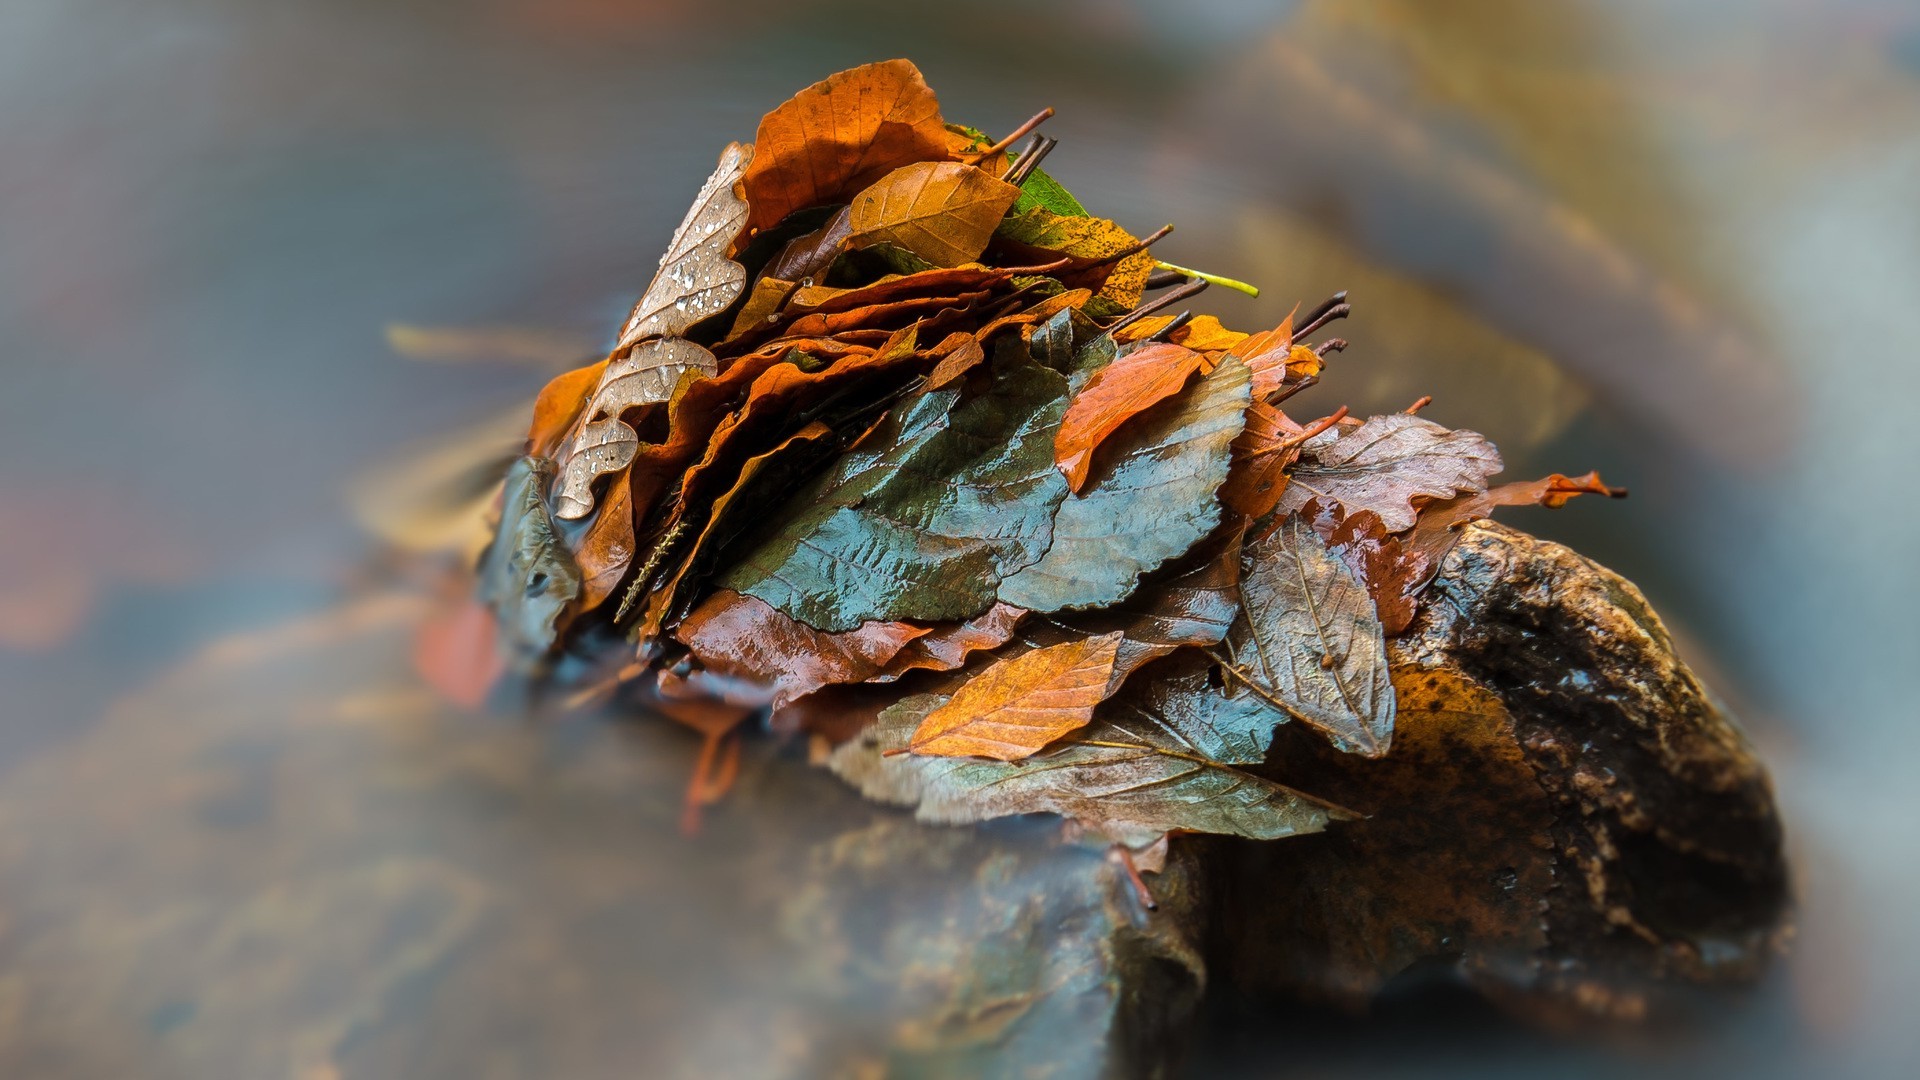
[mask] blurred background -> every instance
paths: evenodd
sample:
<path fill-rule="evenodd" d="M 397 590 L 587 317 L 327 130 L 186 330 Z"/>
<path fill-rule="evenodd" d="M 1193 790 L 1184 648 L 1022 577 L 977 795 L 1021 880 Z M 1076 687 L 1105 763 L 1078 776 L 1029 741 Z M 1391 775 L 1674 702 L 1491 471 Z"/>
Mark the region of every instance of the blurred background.
<path fill-rule="evenodd" d="M 670 832 L 694 738 L 448 712 L 408 672 L 404 627 L 419 611 L 380 484 L 512 441 L 514 414 L 555 370 L 602 350 L 724 141 L 751 138 L 760 113 L 832 70 L 898 55 L 918 62 L 951 118 L 998 133 L 1052 104 L 1050 170 L 1091 207 L 1142 233 L 1173 220 L 1161 257 L 1259 284 L 1258 300 L 1212 289 L 1201 306 L 1248 330 L 1344 287 L 1358 308 L 1314 406 L 1390 411 L 1432 393 L 1429 418 L 1491 435 L 1516 478 L 1597 468 L 1634 497 L 1508 518 L 1593 556 L 1639 583 L 1773 764 L 1804 907 L 1795 957 L 1723 1022 L 1656 1048 L 1544 1038 L 1484 1018 L 1275 1021 L 1208 1050 L 1210 1071 L 1338 1076 L 1449 1073 L 1911 1075 L 1920 1068 L 1920 784 L 1914 673 L 1920 552 L 1912 451 L 1920 377 L 1920 9 L 1908 0 L 1351 0 L 916 4 L 833 2 L 6 0 L 0 9 L 0 939 L 0 1070 L 8 1076 L 640 1076 L 684 1050 L 807 1037 L 755 1023 L 742 986 L 706 972 L 727 913 L 783 883 L 721 850 L 759 837 L 749 811 L 721 812 L 696 852 Z"/>

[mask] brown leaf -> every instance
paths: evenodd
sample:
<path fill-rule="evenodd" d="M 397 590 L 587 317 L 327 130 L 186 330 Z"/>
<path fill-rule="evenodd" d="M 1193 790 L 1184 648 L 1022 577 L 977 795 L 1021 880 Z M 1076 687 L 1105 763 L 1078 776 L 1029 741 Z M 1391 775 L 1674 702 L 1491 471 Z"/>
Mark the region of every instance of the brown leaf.
<path fill-rule="evenodd" d="M 597 607 L 613 593 L 632 562 L 636 537 L 630 484 L 621 476 L 611 484 L 597 514 L 582 536 L 574 555 L 583 579 L 579 607 L 583 611 Z"/>
<path fill-rule="evenodd" d="M 966 621 L 934 627 L 926 635 L 910 641 L 871 682 L 892 682 L 911 670 L 949 671 L 963 667 L 971 653 L 997 648 L 1010 640 L 1028 611 L 1002 602 L 997 602 L 987 612 Z"/>
<path fill-rule="evenodd" d="M 1346 565 L 1330 552 L 1307 520 L 1291 514 L 1268 536 L 1248 545 L 1240 588 L 1243 613 L 1227 635 L 1228 656 L 1238 684 L 1236 695 L 1251 692 L 1322 732 L 1342 748 L 1374 758 L 1386 753 L 1391 742 L 1395 695 L 1389 677 L 1384 634 L 1369 593 Z"/>
<path fill-rule="evenodd" d="M 1412 528 L 1417 517 L 1413 499 L 1448 499 L 1459 493 L 1485 491 L 1487 478 L 1501 471 L 1501 456 L 1491 443 L 1475 432 L 1448 429 L 1407 413 L 1374 416 L 1350 431 L 1339 428 L 1305 442 L 1277 507 L 1284 512 L 1296 511 L 1314 497 L 1340 502 L 1348 511 L 1373 510 L 1391 532 Z"/>
<path fill-rule="evenodd" d="M 975 336 L 962 332 L 956 332 L 934 349 L 934 355 L 938 357 L 938 362 L 927 378 L 925 389 L 932 391 L 941 390 L 953 384 L 985 359 L 985 352 L 980 342 Z"/>
<path fill-rule="evenodd" d="M 435 691 L 450 702 L 474 710 L 484 703 L 493 685 L 505 671 L 507 661 L 499 646 L 497 623 L 490 607 L 476 599 L 468 599 L 434 613 L 417 629 L 412 654 L 414 668 Z"/>
<path fill-rule="evenodd" d="M 556 376 L 543 387 L 535 401 L 533 416 L 528 432 L 525 453 L 550 458 L 578 417 L 610 361 L 603 360 Z"/>
<path fill-rule="evenodd" d="M 1254 397 L 1262 400 L 1279 389 L 1319 376 L 1323 366 L 1322 358 L 1309 347 L 1292 344 L 1294 313 L 1290 313 L 1276 329 L 1253 334 L 1233 349 L 1254 371 Z"/>
<path fill-rule="evenodd" d="M 1006 761 L 1022 760 L 1087 723 L 1105 694 L 1122 634 L 1114 633 L 1099 637 L 1075 640 L 995 662 L 963 685 L 947 703 L 927 714 L 908 740 L 908 749 L 922 756 L 983 757 Z"/>
<path fill-rule="evenodd" d="M 1485 491 L 1427 505 L 1423 508 L 1407 543 L 1427 560 L 1426 572 L 1420 583 L 1421 587 L 1430 579 L 1459 538 L 1461 527 L 1473 520 L 1488 517 L 1496 507 L 1538 505 L 1556 509 L 1582 494 L 1596 494 L 1614 498 L 1625 497 L 1627 489 L 1608 487 L 1595 471 L 1582 476 L 1570 478 L 1558 473 L 1536 481 L 1508 483 Z"/>
<path fill-rule="evenodd" d="M 825 633 L 792 619 L 758 599 L 720 589 L 706 598 L 679 626 L 674 634 L 709 671 L 762 684 L 772 690 L 772 705 L 777 709 L 824 686 L 862 681 L 879 673 L 908 643 L 929 633 L 929 629 L 898 622 L 869 622 L 850 632 Z"/>
<path fill-rule="evenodd" d="M 688 212 L 671 239 L 656 274 L 631 313 L 615 349 L 624 348 L 643 339 L 660 335 L 681 336 L 700 322 L 727 309 L 740 294 L 745 282 L 745 270 L 727 257 L 727 248 L 746 220 L 747 204 L 734 192 L 753 155 L 753 147 L 733 142 L 722 152 L 718 166 L 703 185 Z"/>
<path fill-rule="evenodd" d="M 1377 514 L 1367 510 L 1348 514 L 1336 503 L 1323 504 L 1312 499 L 1300 512 L 1327 544 L 1330 551 L 1341 559 L 1368 589 L 1385 633 L 1390 636 L 1405 632 L 1417 611 L 1417 593 L 1430 575 L 1427 554 L 1388 533 Z"/>
<path fill-rule="evenodd" d="M 553 495 L 554 506 L 553 517 L 565 520 L 580 519 L 592 512 L 595 502 L 590 486 L 597 477 L 625 469 L 633 460 L 639 446 L 638 436 L 631 427 L 618 419 L 605 419 L 583 425 L 575 435 Z"/>
<path fill-rule="evenodd" d="M 581 416 L 584 421 L 562 463 L 554 503 L 556 517 L 570 521 L 585 517 L 595 507 L 591 486 L 599 476 L 621 470 L 631 462 L 639 442 L 637 434 L 621 417 L 630 410 L 667 402 L 682 379 L 691 375 L 710 376 L 717 372 L 717 361 L 705 348 L 679 337 L 662 337 L 643 340 L 610 359 L 589 402 Z"/>
<path fill-rule="evenodd" d="M 761 272 L 765 275 L 797 282 L 824 274 L 844 248 L 852 229 L 849 207 L 842 207 L 817 229 L 788 241 Z"/>
<path fill-rule="evenodd" d="M 1298 450 L 1286 444 L 1306 430 L 1293 422 L 1277 407 L 1263 400 L 1257 390 L 1246 414 L 1246 426 L 1232 444 L 1233 459 L 1227 480 L 1220 493 L 1221 500 L 1226 506 L 1251 519 L 1264 518 L 1279 503 L 1288 483 L 1288 470 L 1297 459 Z"/>
<path fill-rule="evenodd" d="M 847 202 L 850 196 L 903 164 L 948 158 L 949 139 L 936 98 L 912 62 L 896 59 L 843 71 L 809 87 L 767 114 L 758 127 L 755 155 L 741 182 L 750 208 L 746 224 L 749 233 L 773 226 L 795 210 Z"/>
<path fill-rule="evenodd" d="M 1019 189 L 965 163 L 946 161 L 928 161 L 900 167 L 855 196 L 850 206 L 851 246 L 862 247 L 880 243 L 893 243 L 940 267 L 958 266 L 978 259 L 1007 209 L 1019 195 Z"/>
<path fill-rule="evenodd" d="M 1076 493 L 1084 487 L 1092 469 L 1094 450 L 1133 416 L 1179 392 L 1194 373 L 1206 365 L 1205 355 L 1173 343 L 1154 343 L 1119 357 L 1095 373 L 1070 403 L 1055 440 L 1055 461 Z"/>

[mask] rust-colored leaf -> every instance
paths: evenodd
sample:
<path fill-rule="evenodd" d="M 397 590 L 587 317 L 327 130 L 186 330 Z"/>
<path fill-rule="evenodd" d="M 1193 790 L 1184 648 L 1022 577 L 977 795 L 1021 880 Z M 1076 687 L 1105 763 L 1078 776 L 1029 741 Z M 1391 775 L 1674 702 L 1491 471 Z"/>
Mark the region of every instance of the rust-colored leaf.
<path fill-rule="evenodd" d="M 1426 558 L 1428 564 L 1421 585 L 1435 573 L 1460 536 L 1460 528 L 1471 521 L 1490 516 L 1495 507 L 1537 505 L 1557 509 L 1581 494 L 1595 494 L 1615 498 L 1625 497 L 1626 489 L 1607 486 L 1596 471 L 1577 477 L 1553 474 L 1539 480 L 1509 483 L 1484 491 L 1430 504 L 1423 508 L 1407 543 Z"/>
<path fill-rule="evenodd" d="M 749 233 L 775 225 L 795 210 L 840 203 L 894 169 L 918 161 L 947 159 L 949 139 L 936 98 L 915 65 L 901 58 L 842 71 L 802 91 L 764 116 L 758 128 L 753 161 L 743 176 L 742 187 L 750 209 L 746 224 Z"/>
<path fill-rule="evenodd" d="M 929 629 L 900 622 L 869 622 L 850 632 L 825 633 L 791 618 L 758 599 L 723 589 L 713 593 L 680 623 L 675 635 L 709 671 L 762 684 L 770 689 L 775 709 L 828 685 L 863 681 L 879 673 L 908 643 L 929 633 Z"/>
<path fill-rule="evenodd" d="M 1378 515 L 1369 509 L 1347 514 L 1339 504 L 1310 500 L 1300 512 L 1327 544 L 1328 550 L 1341 559 L 1368 588 L 1385 635 L 1397 635 L 1408 629 L 1417 610 L 1417 593 L 1429 575 L 1427 554 L 1388 533 Z"/>
<path fill-rule="evenodd" d="M 1276 329 L 1252 334 L 1234 347 L 1234 351 L 1247 363 L 1254 374 L 1253 392 L 1257 401 L 1284 387 L 1318 375 L 1321 369 L 1321 358 L 1309 348 L 1292 345 L 1294 312 L 1290 312 Z"/>
<path fill-rule="evenodd" d="M 1003 761 L 1021 760 L 1088 723 L 1095 707 L 1104 699 L 1122 634 L 1113 633 L 1032 651 L 992 664 L 962 686 L 950 701 L 926 715 L 907 742 L 912 753 L 928 756 L 992 758 Z"/>
<path fill-rule="evenodd" d="M 1009 206 L 1018 197 L 1019 189 L 965 163 L 927 160 L 898 168 L 855 196 L 849 208 L 851 234 L 847 243 L 858 248 L 886 242 L 902 247 L 938 267 L 958 267 L 979 257 Z"/>
<path fill-rule="evenodd" d="M 965 621 L 935 627 L 924 636 L 913 639 L 870 681 L 891 682 L 912 670 L 949 671 L 963 667 L 972 653 L 997 648 L 1010 640 L 1028 611 L 1003 602 L 997 602 L 986 613 Z"/>
<path fill-rule="evenodd" d="M 1055 461 L 1076 493 L 1083 488 L 1090 473 L 1095 449 L 1131 417 L 1179 392 L 1193 374 L 1205 365 L 1205 355 L 1173 343 L 1154 343 L 1119 357 L 1093 375 L 1068 407 L 1055 442 Z"/>
<path fill-rule="evenodd" d="M 1449 499 L 1460 493 L 1484 492 L 1487 478 L 1501 471 L 1499 452 L 1482 435 L 1462 429 L 1451 430 L 1404 412 L 1372 417 L 1350 431 L 1342 426 L 1304 442 L 1278 508 L 1291 513 L 1314 497 L 1338 501 L 1350 511 L 1374 510 L 1391 532 L 1412 528 L 1416 515 L 1414 499 Z"/>
<path fill-rule="evenodd" d="M 494 684 L 505 671 L 506 659 L 499 645 L 497 624 L 491 608 L 477 599 L 469 599 L 435 613 L 420 625 L 414 640 L 412 656 L 414 667 L 423 679 L 446 700 L 471 710 L 481 707 Z"/>
<path fill-rule="evenodd" d="M 1246 426 L 1232 444 L 1233 459 L 1227 480 L 1220 493 L 1221 501 L 1234 511 L 1253 519 L 1264 517 L 1277 505 L 1288 484 L 1287 468 L 1296 460 L 1297 450 L 1288 443 L 1304 431 L 1277 407 L 1262 400 L 1257 390 L 1246 414 Z"/>

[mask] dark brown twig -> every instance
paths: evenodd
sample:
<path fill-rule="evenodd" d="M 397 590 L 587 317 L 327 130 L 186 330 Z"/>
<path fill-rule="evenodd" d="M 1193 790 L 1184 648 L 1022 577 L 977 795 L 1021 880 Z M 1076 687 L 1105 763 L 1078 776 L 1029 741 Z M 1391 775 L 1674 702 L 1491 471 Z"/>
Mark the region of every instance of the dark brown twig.
<path fill-rule="evenodd" d="M 1340 290 L 1306 313 L 1296 325 L 1304 326 L 1317 325 L 1319 320 L 1334 308 L 1345 303 L 1348 295 L 1347 290 Z M 1295 332 L 1292 340 L 1297 342 L 1307 331 L 1301 330 Z"/>
<path fill-rule="evenodd" d="M 1170 340 L 1171 335 L 1190 321 L 1193 313 L 1189 309 L 1182 311 L 1167 324 L 1149 336 L 1146 340 L 1164 342 Z"/>
<path fill-rule="evenodd" d="M 1050 106 L 1045 108 L 1023 123 L 1003 139 L 984 149 L 960 156 L 975 165 L 994 154 L 1003 152 L 1014 142 L 1030 133 L 1041 123 L 1055 115 L 1055 110 Z"/>
<path fill-rule="evenodd" d="M 1334 305 L 1319 313 L 1306 324 L 1294 332 L 1292 342 L 1298 342 L 1307 337 L 1329 322 L 1346 317 L 1353 310 L 1350 304 L 1342 302 Z"/>
<path fill-rule="evenodd" d="M 1042 140 L 1038 146 L 1023 154 L 1021 160 L 1011 169 L 1006 177 L 1006 181 L 1017 186 L 1023 183 L 1039 165 L 1044 158 L 1058 145 L 1058 141 L 1044 136 L 1035 136 Z"/>
<path fill-rule="evenodd" d="M 1126 326 L 1163 308 L 1171 306 L 1203 291 L 1209 286 L 1204 279 L 1190 279 L 1186 284 L 1137 307 L 1104 329 L 1104 333 L 1111 335 Z"/>

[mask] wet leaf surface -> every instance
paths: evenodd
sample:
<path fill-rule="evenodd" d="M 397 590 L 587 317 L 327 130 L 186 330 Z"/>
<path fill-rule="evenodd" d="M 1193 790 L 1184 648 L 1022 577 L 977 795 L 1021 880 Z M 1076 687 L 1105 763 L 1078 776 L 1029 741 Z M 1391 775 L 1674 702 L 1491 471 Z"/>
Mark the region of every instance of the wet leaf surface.
<path fill-rule="evenodd" d="M 1415 498 L 1445 499 L 1486 489 L 1486 480 L 1503 468 L 1497 449 L 1475 432 L 1447 429 L 1414 415 L 1389 414 L 1373 417 L 1350 431 L 1333 430 L 1301 445 L 1299 462 L 1291 471 L 1291 483 L 1278 504 L 1281 511 L 1297 511 L 1310 498 L 1339 502 L 1351 510 L 1373 510 L 1391 532 L 1412 528 L 1416 517 Z"/>
<path fill-rule="evenodd" d="M 1116 633 L 1065 642 L 996 661 L 968 680 L 948 702 L 924 716 L 906 743 L 911 753 L 930 756 L 991 758 L 1002 761 L 1021 761 L 1090 721 L 1095 707 L 1106 696 L 1122 634 Z"/>
<path fill-rule="evenodd" d="M 953 267 L 972 262 L 979 257 L 1019 190 L 972 166 L 957 162 L 921 162 L 899 168 L 853 198 L 849 208 L 849 244 L 858 247 L 889 243 L 904 248 L 936 267 Z"/>

